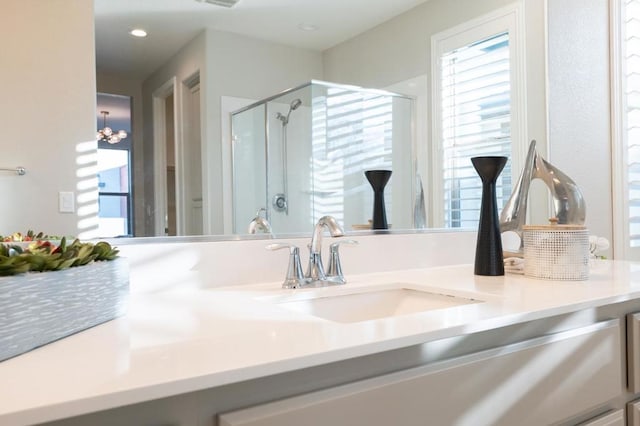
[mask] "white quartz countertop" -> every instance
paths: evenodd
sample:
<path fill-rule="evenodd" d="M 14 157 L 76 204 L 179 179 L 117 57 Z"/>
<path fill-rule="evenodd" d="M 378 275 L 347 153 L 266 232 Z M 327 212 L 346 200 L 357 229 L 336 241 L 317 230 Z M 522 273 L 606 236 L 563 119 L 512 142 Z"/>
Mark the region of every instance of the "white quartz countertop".
<path fill-rule="evenodd" d="M 640 298 L 640 264 L 616 261 L 600 261 L 592 266 L 589 281 L 561 282 L 537 280 L 511 274 L 501 277 L 474 277 L 472 265 L 465 265 L 350 276 L 346 286 L 304 290 L 282 290 L 278 282 L 208 289 L 203 278 L 194 277 L 174 287 L 160 291 L 132 294 L 128 315 L 0 363 L 0 424 L 7 425 L 43 422 L 299 369 L 418 344 L 438 339 L 476 332 L 593 307 Z M 338 323 L 285 309 L 272 302 L 282 296 L 328 295 L 341 291 L 355 291 L 399 283 L 434 292 L 474 298 L 484 301 L 451 308 L 352 323 Z"/>

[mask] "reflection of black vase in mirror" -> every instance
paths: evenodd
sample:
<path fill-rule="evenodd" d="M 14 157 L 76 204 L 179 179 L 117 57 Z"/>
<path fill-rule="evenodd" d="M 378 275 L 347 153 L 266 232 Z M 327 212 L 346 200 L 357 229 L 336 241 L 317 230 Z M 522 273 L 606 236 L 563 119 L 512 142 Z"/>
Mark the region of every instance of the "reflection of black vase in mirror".
<path fill-rule="evenodd" d="M 496 276 L 504 275 L 504 267 L 501 237 L 496 196 L 496 182 L 507 161 L 507 157 L 493 156 L 475 157 L 470 160 L 482 181 L 482 197 L 478 230 L 475 258 L 474 275 L 480 275 Z"/>
<path fill-rule="evenodd" d="M 384 199 L 384 189 L 390 178 L 392 173 L 390 170 L 370 170 L 364 172 L 366 177 L 373 189 L 374 193 L 373 220 L 372 229 L 388 229 Z"/>

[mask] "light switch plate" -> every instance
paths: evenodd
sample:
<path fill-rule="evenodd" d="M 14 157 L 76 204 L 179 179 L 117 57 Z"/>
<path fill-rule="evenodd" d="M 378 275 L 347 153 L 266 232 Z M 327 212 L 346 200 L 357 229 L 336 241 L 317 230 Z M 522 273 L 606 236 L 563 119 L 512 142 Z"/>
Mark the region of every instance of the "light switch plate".
<path fill-rule="evenodd" d="M 61 191 L 59 194 L 59 213 L 75 213 L 75 197 L 73 192 L 65 192 Z"/>

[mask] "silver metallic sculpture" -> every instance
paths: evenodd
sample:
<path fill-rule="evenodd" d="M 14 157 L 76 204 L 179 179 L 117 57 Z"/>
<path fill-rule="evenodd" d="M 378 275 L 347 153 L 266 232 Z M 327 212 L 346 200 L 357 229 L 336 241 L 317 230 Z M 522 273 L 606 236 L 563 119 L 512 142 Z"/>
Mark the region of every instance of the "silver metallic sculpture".
<path fill-rule="evenodd" d="M 527 202 L 531 181 L 537 178 L 541 179 L 549 189 L 553 200 L 555 216 L 560 224 L 567 224 L 584 225 L 586 215 L 586 208 L 582 193 L 574 181 L 539 155 L 536 151 L 536 141 L 532 139 L 522 172 L 510 197 L 500 215 L 500 232 L 512 231 L 517 233 L 521 240 L 520 250 L 522 251 L 522 231 L 526 221 Z"/>

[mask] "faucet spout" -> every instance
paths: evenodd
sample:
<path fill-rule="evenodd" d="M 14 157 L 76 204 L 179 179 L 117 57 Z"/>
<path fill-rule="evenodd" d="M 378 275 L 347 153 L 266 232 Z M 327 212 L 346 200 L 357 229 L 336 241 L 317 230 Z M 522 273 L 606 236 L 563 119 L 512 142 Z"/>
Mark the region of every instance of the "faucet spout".
<path fill-rule="evenodd" d="M 310 249 L 312 253 L 318 253 L 321 251 L 322 243 L 322 238 L 323 232 L 325 228 L 329 230 L 331 237 L 340 237 L 344 235 L 344 231 L 337 222 L 335 218 L 331 216 L 324 216 L 319 219 L 314 228 L 312 236 L 311 245 Z"/>
<path fill-rule="evenodd" d="M 337 222 L 335 218 L 331 216 L 322 216 L 315 225 L 310 246 L 309 263 L 306 276 L 311 282 L 324 281 L 326 280 L 326 274 L 323 265 L 321 256 L 322 240 L 323 231 L 326 227 L 332 237 L 339 237 L 344 235 L 344 231 Z"/>
<path fill-rule="evenodd" d="M 272 228 L 270 224 L 266 218 L 261 215 L 264 212 L 266 215 L 266 211 L 264 208 L 260 208 L 253 219 L 250 223 L 247 232 L 250 234 L 255 234 L 259 232 L 267 233 L 272 235 Z"/>

